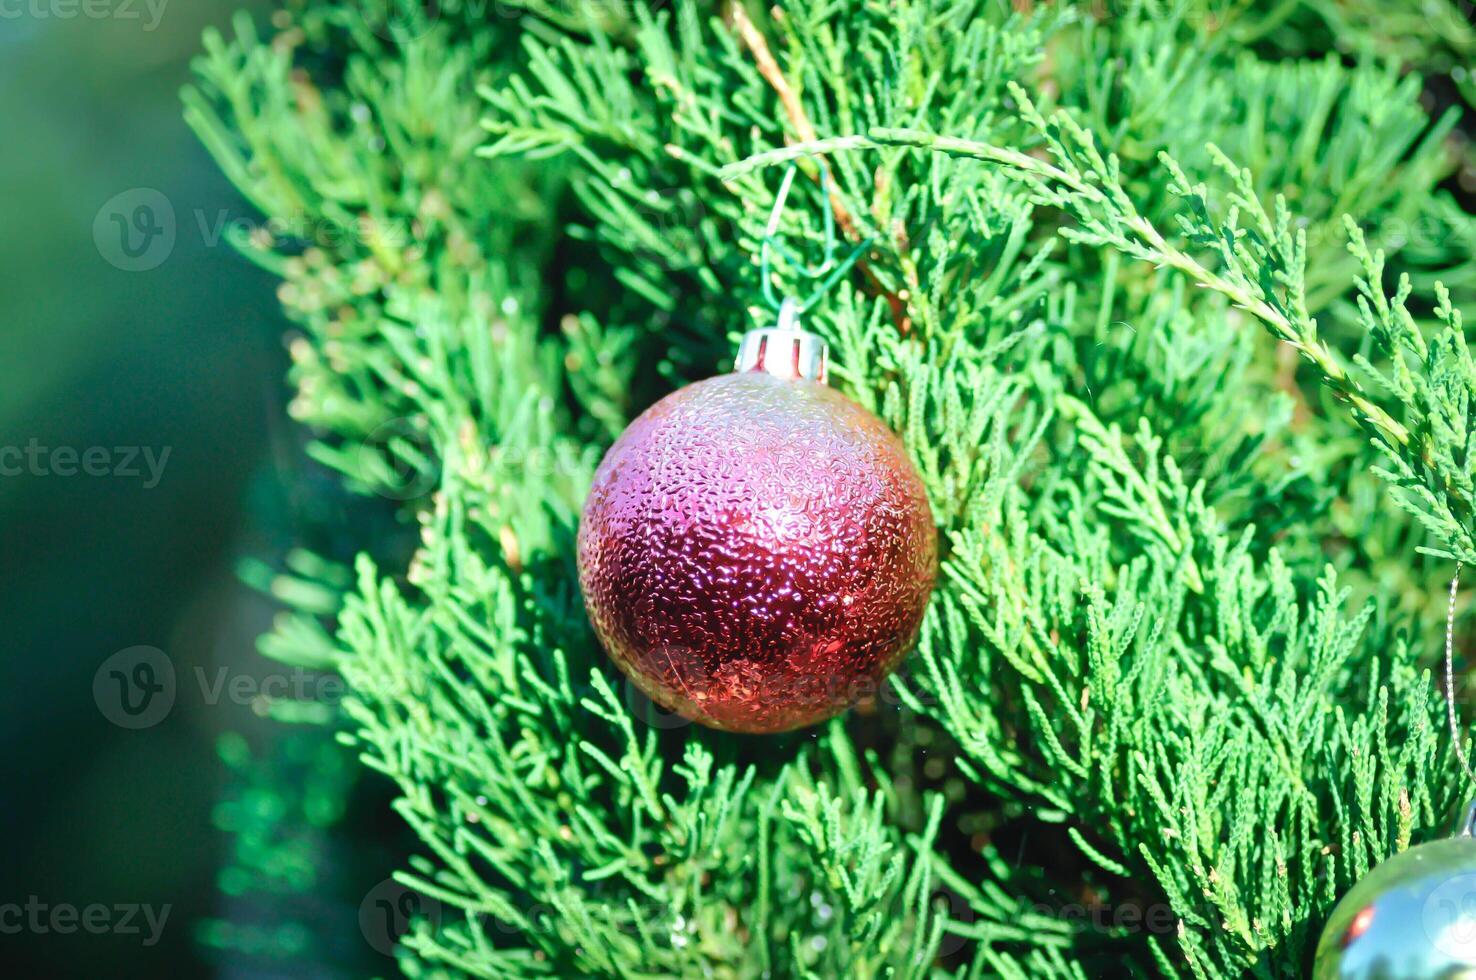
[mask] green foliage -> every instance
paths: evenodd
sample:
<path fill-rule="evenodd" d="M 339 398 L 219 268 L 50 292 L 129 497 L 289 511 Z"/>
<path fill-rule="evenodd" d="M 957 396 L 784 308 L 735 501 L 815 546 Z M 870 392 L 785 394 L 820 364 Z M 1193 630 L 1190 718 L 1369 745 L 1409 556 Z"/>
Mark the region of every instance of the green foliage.
<path fill-rule="evenodd" d="M 218 884 L 230 914 L 198 924 L 201 943 L 212 950 L 231 952 L 278 973 L 312 968 L 327 961 L 348 968 L 354 958 L 344 953 L 356 947 L 342 935 L 356 924 L 326 900 L 327 884 L 343 873 L 330 865 L 326 838 L 334 832 L 346 806 L 353 765 L 323 731 L 298 731 L 280 740 L 266 757 L 253 757 L 244 739 L 237 735 L 223 736 L 218 750 L 233 779 L 233 789 L 216 807 L 216 825 L 233 836 L 233 849 L 219 873 Z"/>
<path fill-rule="evenodd" d="M 1452 192 L 1459 107 L 1433 112 L 1414 66 L 1445 73 L 1472 39 L 1457 17 L 1423 45 L 1380 40 L 1406 12 L 1314 3 L 1137 3 L 1104 17 L 1089 4 L 1023 14 L 991 1 L 796 4 L 758 16 L 735 7 L 520 4 L 364 5 L 291 3 L 265 39 L 243 21 L 232 41 L 209 35 L 186 114 L 231 177 L 274 222 L 238 244 L 285 279 L 280 296 L 295 324 L 293 414 L 316 432 L 313 456 L 400 515 L 411 554 L 358 527 L 356 574 L 300 553 L 271 587 L 293 608 L 262 648 L 287 663 L 341 670 L 350 699 L 278 712 L 324 723 L 398 794 L 394 807 L 419 843 L 399 877 L 446 909 L 404 937 L 400 966 L 412 976 L 1299 976 L 1335 897 L 1381 858 L 1444 829 L 1462 792 L 1427 671 L 1449 559 L 1475 562 L 1469 406 L 1476 377 L 1457 306 L 1476 295 L 1476 221 Z M 902 433 L 929 490 L 943 545 L 941 581 L 906 679 L 889 695 L 813 732 L 757 741 L 686 727 L 642 702 L 601 654 L 582 613 L 572 552 L 580 504 L 604 446 L 662 390 L 717 370 L 738 333 L 763 319 L 757 245 L 784 161 L 803 169 L 780 231 L 797 251 L 819 247 L 822 208 L 833 207 L 848 238 L 874 240 L 860 267 L 806 321 L 832 344 L 835 383 Z M 1308 44 L 1293 23 L 1339 30 L 1343 58 Z M 812 178 L 830 168 L 833 198 Z"/>

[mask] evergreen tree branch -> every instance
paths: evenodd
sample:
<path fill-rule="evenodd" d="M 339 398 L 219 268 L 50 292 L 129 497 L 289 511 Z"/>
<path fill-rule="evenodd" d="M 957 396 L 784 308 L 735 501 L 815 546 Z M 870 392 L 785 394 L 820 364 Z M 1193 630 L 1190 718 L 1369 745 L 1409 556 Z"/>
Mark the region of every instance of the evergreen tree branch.
<path fill-rule="evenodd" d="M 264 37 L 243 21 L 233 41 L 210 37 L 186 112 L 220 164 L 274 223 L 240 239 L 250 259 L 284 277 L 298 418 L 314 430 L 314 453 L 359 494 L 380 494 L 391 534 L 354 521 L 340 538 L 382 555 L 346 578 L 294 557 L 272 590 L 295 607 L 263 649 L 288 663 L 340 668 L 354 692 L 347 705 L 273 711 L 345 725 L 343 740 L 394 787 L 417 848 L 400 879 L 443 904 L 444 916 L 417 921 L 398 950 L 406 971 L 439 976 L 899 976 L 1296 975 L 1330 902 L 1376 860 L 1439 829 L 1460 786 L 1419 659 L 1425 575 L 1416 550 L 1468 555 L 1470 359 L 1456 306 L 1474 293 L 1468 215 L 1440 190 L 1452 117 L 1429 118 L 1418 78 L 1360 56 L 1265 59 L 1236 45 L 1247 36 L 1280 52 L 1307 11 L 1213 2 L 1136 3 L 1104 20 L 1067 3 L 1025 18 L 989 2 L 788 4 L 766 63 L 711 3 L 490 17 L 474 2 L 310 0 L 290 5 Z M 833 382 L 901 434 L 925 482 L 943 538 L 943 574 L 902 697 L 762 748 L 672 723 L 634 700 L 589 634 L 573 587 L 572 534 L 595 462 L 629 417 L 668 387 L 709 373 L 759 308 L 754 256 L 772 190 L 734 155 L 790 160 L 817 149 L 859 238 L 873 238 L 864 291 L 845 282 L 806 319 L 833 346 Z M 1313 413 L 1297 428 L 1263 344 L 1226 324 L 1243 304 L 1354 409 Z M 1009 82 L 1029 78 L 1089 125 L 1022 116 Z M 827 201 L 801 181 L 779 231 L 804 248 Z M 1159 158 L 1162 151 L 1231 196 L 1228 218 Z M 1340 25 L 1350 52 L 1378 43 L 1376 9 Z M 355 230 L 306 242 L 272 232 L 277 223 Z M 960 141 L 950 153 L 912 151 L 934 133 Z M 1254 169 L 1219 172 L 1209 141 Z M 1400 242 L 1411 222 L 1431 222 L 1433 240 Z M 1424 65 L 1436 56 L 1413 39 L 1396 46 Z M 1300 216 L 1259 205 L 1285 190 Z M 884 293 L 905 299 L 906 338 Z M 1116 914 L 1169 913 L 1158 925 Z"/>
<path fill-rule="evenodd" d="M 802 154 L 903 146 L 998 164 L 1027 181 L 1041 203 L 1063 208 L 1079 225 L 1062 233 L 1075 240 L 1113 247 L 1133 257 L 1170 268 L 1223 295 L 1258 318 L 1276 338 L 1288 344 L 1316 368 L 1323 383 L 1344 403 L 1381 449 L 1401 461 L 1401 473 L 1387 478 L 1401 487 L 1400 499 L 1441 537 L 1443 553 L 1458 557 L 1476 554 L 1468 517 L 1476 511 L 1466 454 L 1445 454 L 1440 436 L 1458 432 L 1465 405 L 1451 406 L 1460 418 L 1447 421 L 1449 398 L 1405 385 L 1405 405 L 1422 426 L 1441 426 L 1441 434 L 1414 439 L 1407 427 L 1374 401 L 1318 333 L 1317 321 L 1307 311 L 1304 287 L 1305 233 L 1292 230 L 1291 216 L 1280 200 L 1274 218 L 1261 206 L 1248 171 L 1235 166 L 1212 146 L 1210 151 L 1233 180 L 1232 209 L 1223 223 L 1209 215 L 1204 185 L 1192 185 L 1174 160 L 1161 154 L 1173 191 L 1185 201 L 1189 213 L 1178 218 L 1189 240 L 1216 255 L 1221 270 L 1213 270 L 1170 242 L 1137 209 L 1119 183 L 1117 159 L 1098 152 L 1095 137 L 1062 112 L 1048 120 L 1038 113 L 1022 89 L 1012 89 L 1023 113 L 1046 142 L 1056 163 L 1050 163 L 1021 152 L 977 141 L 895 129 L 874 129 L 864 137 L 846 137 L 770 151 L 724 169 L 725 180 Z M 1408 338 L 1413 324 L 1398 329 L 1372 321 L 1367 298 L 1375 298 L 1386 322 L 1396 309 L 1402 317 L 1407 290 L 1388 300 L 1377 285 L 1383 259 L 1370 254 L 1349 218 L 1350 250 L 1363 264 L 1364 318 L 1397 364 L 1403 364 L 1401 345 L 1423 354 L 1423 345 Z M 1437 284 L 1442 319 L 1450 321 L 1448 293 Z M 1410 495 L 1409 479 L 1423 479 L 1424 487 Z M 1249 228 L 1238 224 L 1241 212 L 1251 217 Z M 1455 356 L 1468 360 L 1463 343 Z"/>

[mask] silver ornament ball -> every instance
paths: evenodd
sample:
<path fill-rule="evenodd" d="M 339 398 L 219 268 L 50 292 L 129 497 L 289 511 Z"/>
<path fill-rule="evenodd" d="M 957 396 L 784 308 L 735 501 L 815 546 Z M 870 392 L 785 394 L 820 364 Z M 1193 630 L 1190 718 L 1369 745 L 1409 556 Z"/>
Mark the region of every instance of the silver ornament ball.
<path fill-rule="evenodd" d="M 1377 865 L 1337 903 L 1323 931 L 1315 956 L 1313 980 L 1476 980 L 1476 823 L 1476 806 L 1472 804 L 1457 836 L 1415 846 Z"/>

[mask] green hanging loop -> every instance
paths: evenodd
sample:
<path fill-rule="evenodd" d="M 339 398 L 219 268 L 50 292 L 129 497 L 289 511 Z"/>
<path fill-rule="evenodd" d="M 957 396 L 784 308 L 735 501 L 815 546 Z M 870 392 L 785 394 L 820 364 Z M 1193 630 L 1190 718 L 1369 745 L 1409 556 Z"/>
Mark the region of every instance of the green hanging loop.
<path fill-rule="evenodd" d="M 843 260 L 836 262 L 837 240 L 833 208 L 829 206 L 829 185 L 828 168 L 820 167 L 820 189 L 826 200 L 824 211 L 824 245 L 823 260 L 817 267 L 809 268 L 779 243 L 777 235 L 780 217 L 798 169 L 797 164 L 791 163 L 785 173 L 765 230 L 761 246 L 761 276 L 765 301 L 777 312 L 789 309 L 794 314 L 806 312 L 823 295 L 829 291 L 856 263 L 873 240 L 869 237 L 857 244 Z M 791 297 L 779 297 L 774 289 L 772 255 L 776 253 L 781 261 L 801 277 L 821 281 L 802 302 Z"/>

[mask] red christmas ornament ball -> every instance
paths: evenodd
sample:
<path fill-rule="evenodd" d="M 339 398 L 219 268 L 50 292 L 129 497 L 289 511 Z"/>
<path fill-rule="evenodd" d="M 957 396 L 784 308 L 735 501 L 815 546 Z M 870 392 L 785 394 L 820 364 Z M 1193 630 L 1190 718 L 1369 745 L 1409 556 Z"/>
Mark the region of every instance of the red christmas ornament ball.
<path fill-rule="evenodd" d="M 694 383 L 662 399 L 632 423 L 608 452 L 597 471 L 579 528 L 579 574 L 590 619 L 609 655 L 651 700 L 692 720 L 732 732 L 773 733 L 828 719 L 877 687 L 914 642 L 936 575 L 936 534 L 924 488 L 898 438 L 874 415 L 821 382 L 751 370 Z"/>

